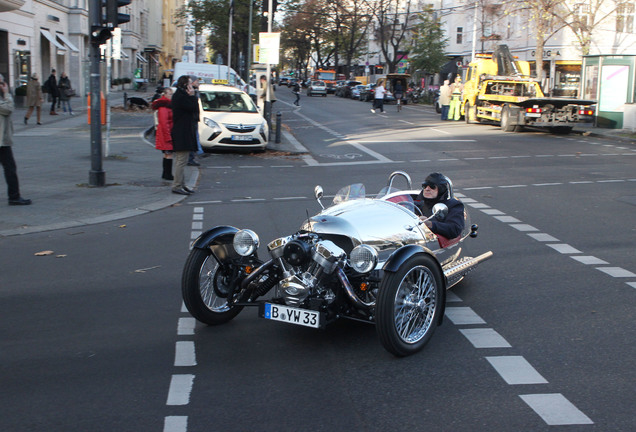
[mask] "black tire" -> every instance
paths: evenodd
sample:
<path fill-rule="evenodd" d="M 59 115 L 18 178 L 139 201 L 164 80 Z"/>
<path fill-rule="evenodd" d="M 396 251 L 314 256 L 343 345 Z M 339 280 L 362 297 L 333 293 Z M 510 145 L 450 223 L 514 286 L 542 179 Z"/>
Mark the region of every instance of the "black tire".
<path fill-rule="evenodd" d="M 476 112 L 476 108 L 471 106 L 469 102 L 466 102 L 464 106 L 464 112 L 465 122 L 468 124 L 472 124 L 477 123 Z"/>
<path fill-rule="evenodd" d="M 182 277 L 182 294 L 185 305 L 194 318 L 208 325 L 216 325 L 226 323 L 239 314 L 243 307 L 231 306 L 227 305 L 227 299 L 223 297 L 223 293 L 227 292 L 228 284 L 234 281 L 227 279 L 233 269 L 230 265 L 225 266 L 226 273 L 223 272 L 223 268 L 209 250 L 193 248 L 190 253 L 185 264 Z"/>
<path fill-rule="evenodd" d="M 435 109 L 437 113 L 441 113 L 442 109 L 441 110 L 441 106 L 440 104 L 436 102 L 435 105 Z"/>
<path fill-rule="evenodd" d="M 510 109 L 507 105 L 503 107 L 503 108 L 501 116 L 500 125 L 502 131 L 507 132 L 514 132 L 516 128 L 516 126 L 511 124 L 510 115 Z"/>
<path fill-rule="evenodd" d="M 413 354 L 421 350 L 431 338 L 439 322 L 439 317 L 443 309 L 443 288 L 442 276 L 433 258 L 427 255 L 417 255 L 410 258 L 394 273 L 387 273 L 380 286 L 376 310 L 376 329 L 380 340 L 385 349 L 395 355 L 400 357 Z"/>

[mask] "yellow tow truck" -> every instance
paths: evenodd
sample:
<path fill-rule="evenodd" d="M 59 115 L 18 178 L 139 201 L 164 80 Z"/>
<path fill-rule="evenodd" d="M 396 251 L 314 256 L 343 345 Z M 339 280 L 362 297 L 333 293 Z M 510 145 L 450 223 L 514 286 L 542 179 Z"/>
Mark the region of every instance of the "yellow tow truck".
<path fill-rule="evenodd" d="M 499 124 L 502 130 L 508 132 L 518 132 L 529 126 L 543 128 L 555 133 L 569 133 L 577 122 L 592 122 L 594 114 L 596 101 L 590 100 L 583 100 L 572 98 L 555 98 L 545 97 L 538 82 L 530 76 L 530 66 L 528 62 L 515 60 L 506 45 L 499 45 L 491 56 L 478 55 L 476 59 L 468 65 L 463 92 L 461 111 L 467 123 L 492 123 Z"/>

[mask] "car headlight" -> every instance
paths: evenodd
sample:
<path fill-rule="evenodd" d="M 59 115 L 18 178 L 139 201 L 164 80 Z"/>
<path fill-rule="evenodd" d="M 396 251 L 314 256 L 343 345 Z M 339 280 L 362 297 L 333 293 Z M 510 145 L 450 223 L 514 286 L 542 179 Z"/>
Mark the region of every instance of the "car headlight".
<path fill-rule="evenodd" d="M 233 246 L 235 250 L 239 255 L 243 256 L 247 256 L 251 255 L 255 252 L 259 245 L 259 239 L 257 234 L 251 230 L 247 229 L 239 230 L 239 231 L 235 233 L 233 241 Z"/>
<path fill-rule="evenodd" d="M 368 245 L 363 244 L 356 247 L 351 251 L 349 262 L 354 271 L 361 273 L 367 273 L 371 271 L 376 267 L 378 260 L 377 250 Z"/>
<path fill-rule="evenodd" d="M 206 117 L 204 117 L 204 124 L 210 128 L 214 130 L 214 132 L 218 132 L 219 133 L 222 131 L 218 123 L 211 119 Z"/>

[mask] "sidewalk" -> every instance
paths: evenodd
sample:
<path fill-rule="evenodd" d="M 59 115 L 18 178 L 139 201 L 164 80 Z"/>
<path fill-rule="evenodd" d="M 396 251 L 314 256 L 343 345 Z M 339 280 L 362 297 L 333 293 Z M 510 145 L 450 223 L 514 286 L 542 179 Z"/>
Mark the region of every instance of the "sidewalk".
<path fill-rule="evenodd" d="M 82 104 L 83 98 L 72 98 L 75 116 L 63 115 L 51 116 L 48 112 L 49 105 L 43 105 L 42 126 L 36 125 L 36 116 L 32 115 L 27 126 L 22 122 L 27 109 L 19 108 L 12 115 L 14 127 L 14 150 L 22 196 L 34 200 L 31 206 L 10 206 L 0 202 L 0 238 L 9 236 L 67 228 L 117 220 L 161 209 L 182 201 L 186 197 L 171 193 L 170 182 L 161 180 L 161 153 L 143 138 L 143 134 L 152 124 L 152 115 L 148 112 L 123 112 L 113 109 L 108 153 L 104 152 L 102 169 L 105 173 L 106 187 L 92 187 L 88 185 L 91 167 L 90 128 L 87 122 L 87 109 Z M 636 133 L 578 126 L 573 132 L 636 144 Z M 273 134 L 268 150 L 302 154 L 305 150 L 293 135 L 283 127 L 280 144 L 275 143 Z M 189 187 L 195 187 L 199 179 L 199 168 L 187 166 L 186 179 Z M 110 99 L 115 107 L 123 103 L 123 92 L 113 92 Z M 152 93 L 127 92 L 129 96 L 149 97 Z M 106 132 L 102 131 L 102 141 L 106 143 Z M 6 191 L 1 194 L 6 201 Z"/>

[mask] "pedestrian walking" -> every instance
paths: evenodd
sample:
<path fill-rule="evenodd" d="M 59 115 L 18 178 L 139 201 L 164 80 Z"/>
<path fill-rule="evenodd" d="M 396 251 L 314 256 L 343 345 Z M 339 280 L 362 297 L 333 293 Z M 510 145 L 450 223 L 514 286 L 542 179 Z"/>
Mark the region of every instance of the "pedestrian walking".
<path fill-rule="evenodd" d="M 371 110 L 372 113 L 375 113 L 378 108 L 381 112 L 384 113 L 383 105 L 384 103 L 384 97 L 386 93 L 386 89 L 384 87 L 382 81 L 376 85 L 374 92 L 374 100 L 373 107 Z"/>
<path fill-rule="evenodd" d="M 448 120 L 454 120 L 456 121 L 460 119 L 460 112 L 461 102 L 463 90 L 463 85 L 461 82 L 461 77 L 457 76 L 454 83 L 450 86 L 451 92 L 451 99 L 450 103 L 448 116 Z"/>
<path fill-rule="evenodd" d="M 60 79 L 58 83 L 59 95 L 63 112 L 66 113 L 68 107 L 68 111 L 71 116 L 74 116 L 70 102 L 70 98 L 76 93 L 72 88 L 70 80 L 64 71 L 62 73 Z"/>
<path fill-rule="evenodd" d="M 45 89 L 47 89 L 52 101 L 50 112 L 50 115 L 58 115 L 55 110 L 58 99 L 60 94 L 59 89 L 57 83 L 56 74 L 56 70 L 53 68 L 51 74 L 45 84 Z"/>
<path fill-rule="evenodd" d="M 4 76 L 0 74 L 0 163 L 3 167 L 7 185 L 8 197 L 8 205 L 29 205 L 32 203 L 30 199 L 23 198 L 20 194 L 18 177 L 17 176 L 17 169 L 12 150 L 13 140 L 13 127 L 11 115 L 15 108 L 13 99 L 9 91 L 8 85 L 4 80 Z"/>
<path fill-rule="evenodd" d="M 185 167 L 187 164 L 190 151 L 197 151 L 197 131 L 199 115 L 199 108 L 197 98 L 189 76 L 183 75 L 177 79 L 177 89 L 172 98 L 171 102 L 173 117 L 172 139 L 175 163 L 174 181 L 172 187 L 172 192 L 178 194 L 185 195 L 189 195 L 194 192 L 185 185 L 184 174 Z"/>
<path fill-rule="evenodd" d="M 441 108 L 441 120 L 448 120 L 448 116 L 450 107 L 451 97 L 451 89 L 449 84 L 449 80 L 444 80 L 444 84 L 440 88 L 439 101 Z"/>
<path fill-rule="evenodd" d="M 296 97 L 295 102 L 294 100 L 294 105 L 299 106 L 300 92 L 300 86 L 298 82 L 297 81 L 294 83 L 293 90 L 292 88 L 293 93 Z"/>
<path fill-rule="evenodd" d="M 43 102 L 43 97 L 41 85 L 38 79 L 37 73 L 33 73 L 27 84 L 27 91 L 26 104 L 28 108 L 27 112 L 24 118 L 24 124 L 28 124 L 28 121 L 35 108 L 37 117 L 37 125 L 41 125 L 41 106 Z"/>
<path fill-rule="evenodd" d="M 169 180 L 175 180 L 172 174 L 173 152 L 172 136 L 171 134 L 173 127 L 173 114 L 171 104 L 173 92 L 172 88 L 168 87 L 163 89 L 161 97 L 152 102 L 151 106 L 154 112 L 155 120 L 155 147 L 163 152 L 163 168 L 162 179 Z"/>

